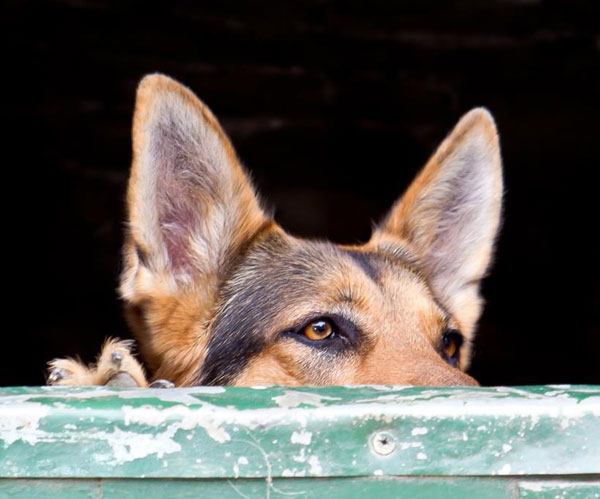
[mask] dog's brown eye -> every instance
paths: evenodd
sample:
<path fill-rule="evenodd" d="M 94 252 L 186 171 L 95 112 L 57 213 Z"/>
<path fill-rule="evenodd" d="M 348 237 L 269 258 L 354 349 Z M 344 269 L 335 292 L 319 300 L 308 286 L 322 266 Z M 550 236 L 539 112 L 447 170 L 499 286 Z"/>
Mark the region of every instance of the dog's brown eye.
<path fill-rule="evenodd" d="M 333 334 L 333 329 L 332 324 L 325 320 L 317 320 L 307 325 L 303 330 L 304 336 L 310 340 L 317 341 L 323 340 L 329 337 Z"/>
<path fill-rule="evenodd" d="M 445 352 L 448 357 L 454 357 L 458 349 L 458 347 L 457 342 L 455 338 L 451 336 L 445 336 L 444 339 L 444 348 Z"/>
<path fill-rule="evenodd" d="M 458 364 L 460 348 L 463 342 L 463 337 L 461 333 L 455 330 L 448 330 L 444 331 L 442 338 L 443 355 L 448 362 L 455 368 Z"/>

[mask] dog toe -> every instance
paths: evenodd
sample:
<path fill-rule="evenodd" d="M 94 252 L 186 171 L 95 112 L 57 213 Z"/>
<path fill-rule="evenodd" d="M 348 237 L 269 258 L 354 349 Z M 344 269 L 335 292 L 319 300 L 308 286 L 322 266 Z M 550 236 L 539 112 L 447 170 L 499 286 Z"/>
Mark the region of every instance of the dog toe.
<path fill-rule="evenodd" d="M 66 377 L 66 372 L 64 369 L 60 368 L 53 368 L 49 374 L 48 379 L 48 384 L 55 384 L 62 380 Z"/>
<path fill-rule="evenodd" d="M 68 358 L 63 359 L 54 359 L 48 363 L 48 370 L 47 385 L 90 385 L 94 384 L 90 370 L 82 363 L 76 360 Z"/>
<path fill-rule="evenodd" d="M 131 350 L 133 346 L 133 341 L 127 340 L 107 339 L 98 358 L 95 375 L 95 384 L 120 387 L 146 387 L 147 383 L 143 368 L 133 356 Z M 117 376 L 122 373 L 125 376 Z"/>

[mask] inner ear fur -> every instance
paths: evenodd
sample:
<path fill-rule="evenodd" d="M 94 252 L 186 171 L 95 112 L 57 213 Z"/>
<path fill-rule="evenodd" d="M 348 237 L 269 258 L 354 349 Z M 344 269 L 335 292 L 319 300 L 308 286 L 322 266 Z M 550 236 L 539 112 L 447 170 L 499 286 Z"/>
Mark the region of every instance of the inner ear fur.
<path fill-rule="evenodd" d="M 210 110 L 188 89 L 166 76 L 155 74 L 144 77 L 137 90 L 133 127 L 133 158 L 127 193 L 128 228 L 124 249 L 124 267 L 121 278 L 121 294 L 136 317 L 132 322 L 144 356 L 154 370 L 166 363 L 173 369 L 199 361 L 202 348 L 198 324 L 206 324 L 217 299 L 219 288 L 239 254 L 259 232 L 274 224 L 261 208 L 250 181 L 243 169 L 229 140 Z"/>
<path fill-rule="evenodd" d="M 140 266 L 164 279 L 169 277 L 175 286 L 192 280 L 220 278 L 225 272 L 232 256 L 268 221 L 227 137 L 210 111 L 191 91 L 166 76 L 156 74 L 146 76 L 138 86 L 133 124 L 133 159 L 127 194 L 129 236 L 126 245 L 126 268 L 122 281 L 122 293 L 127 298 L 134 298 L 136 291 L 132 287 Z"/>
<path fill-rule="evenodd" d="M 501 160 L 497 130 L 491 114 L 483 108 L 477 108 L 466 114 L 442 143 L 404 194 L 396 203 L 379 228 L 375 231 L 370 244 L 401 243 L 410 247 L 418 258 L 423 272 L 436 296 L 461 324 L 461 331 L 470 337 L 481 312 L 481 299 L 479 293 L 479 284 L 489 266 L 500 221 L 503 187 Z"/>

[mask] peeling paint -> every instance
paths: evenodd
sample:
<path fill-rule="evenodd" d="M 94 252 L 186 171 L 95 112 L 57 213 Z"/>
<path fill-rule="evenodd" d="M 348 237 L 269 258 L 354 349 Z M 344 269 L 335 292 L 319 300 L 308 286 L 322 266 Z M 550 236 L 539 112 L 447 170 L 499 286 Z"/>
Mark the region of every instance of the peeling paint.
<path fill-rule="evenodd" d="M 124 418 L 125 425 L 129 425 L 133 423 L 154 426 L 160 425 L 175 418 L 181 419 L 171 424 L 168 431 L 175 433 L 180 429 L 189 430 L 199 427 L 203 428 L 209 437 L 220 443 L 228 442 L 232 439 L 229 434 L 223 427 L 216 423 L 211 414 L 203 411 L 195 411 L 184 406 L 176 406 L 165 409 L 159 409 L 149 406 L 144 406 L 136 408 L 129 406 L 123 406 L 122 410 Z"/>
<path fill-rule="evenodd" d="M 400 389 L 367 387 L 347 389 L 340 387 L 314 389 L 273 387 L 259 390 L 221 387 L 217 390 L 192 389 L 160 390 L 160 396 L 140 390 L 87 389 L 0 389 L 0 477 L 27 476 L 54 477 L 113 476 L 182 477 L 265 478 L 270 482 L 280 476 L 367 476 L 381 469 L 382 476 L 425 474 L 507 474 L 596 473 L 600 472 L 599 439 L 600 389 L 577 388 L 567 391 L 546 387 L 512 389 L 466 388 L 435 389 L 406 387 Z M 395 452 L 375 459 L 368 444 L 372 435 L 386 432 L 394 439 Z"/>
<path fill-rule="evenodd" d="M 112 451 L 112 455 L 102 454 L 96 455 L 96 459 L 100 462 L 104 461 L 111 465 L 118 465 L 138 459 L 142 459 L 154 455 L 160 460 L 167 454 L 181 451 L 181 445 L 171 439 L 176 431 L 174 429 L 170 429 L 163 433 L 152 434 L 123 431 L 116 427 L 112 433 L 104 432 L 97 432 L 96 437 L 100 440 L 105 441 L 110 447 Z M 163 466 L 169 465 L 165 460 Z"/>
<path fill-rule="evenodd" d="M 285 390 L 285 394 L 273 397 L 272 399 L 279 407 L 286 408 L 295 408 L 301 405 L 306 405 L 316 407 L 324 407 L 324 401 L 332 401 L 341 400 L 337 397 L 327 396 L 315 393 L 303 392 L 299 391 Z"/>
<path fill-rule="evenodd" d="M 309 472 L 314 475 L 321 475 L 323 471 L 322 467 L 319 460 L 318 456 L 313 455 L 309 457 L 308 462 L 310 466 Z"/>
<path fill-rule="evenodd" d="M 295 455 L 292 456 L 292 458 L 295 462 L 302 463 L 306 461 L 305 452 L 305 448 L 301 448 L 299 454 Z"/>
<path fill-rule="evenodd" d="M 14 405 L 0 405 L 0 438 L 8 446 L 19 440 L 31 445 L 35 445 L 38 441 L 43 440 L 46 432 L 39 430 L 40 420 L 46 417 L 50 411 L 50 408 L 39 403 L 33 402 L 21 402 Z"/>
<path fill-rule="evenodd" d="M 406 450 L 412 448 L 423 448 L 423 446 L 422 442 L 401 442 L 400 441 L 399 446 L 401 450 Z"/>
<path fill-rule="evenodd" d="M 312 436 L 312 432 L 301 430 L 299 431 L 293 431 L 290 439 L 292 443 L 296 444 L 307 445 L 311 444 Z"/>

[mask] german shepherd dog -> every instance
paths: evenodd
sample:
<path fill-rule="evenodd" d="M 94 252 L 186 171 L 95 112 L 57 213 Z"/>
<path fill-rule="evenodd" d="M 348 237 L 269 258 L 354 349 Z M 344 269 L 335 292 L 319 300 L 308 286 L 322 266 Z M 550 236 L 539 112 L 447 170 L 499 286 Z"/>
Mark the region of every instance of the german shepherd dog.
<path fill-rule="evenodd" d="M 302 240 L 287 233 L 265 212 L 227 136 L 209 109 L 188 89 L 164 75 L 147 75 L 138 86 L 133 125 L 133 159 L 127 194 L 128 219 L 120 293 L 126 304 L 126 314 L 153 380 L 165 379 L 177 386 L 202 385 L 319 385 L 364 384 L 477 385 L 476 380 L 464 373 L 469 363 L 474 332 L 482 307 L 479 286 L 489 266 L 500 221 L 503 185 L 498 136 L 492 116 L 484 109 L 475 109 L 463 116 L 365 245 L 338 245 L 322 241 Z M 150 386 L 143 369 L 131 353 L 131 342 L 107 340 L 96 363 L 88 366 L 71 359 L 55 359 L 49 363 L 49 384 L 67 385 L 114 384 Z"/>

